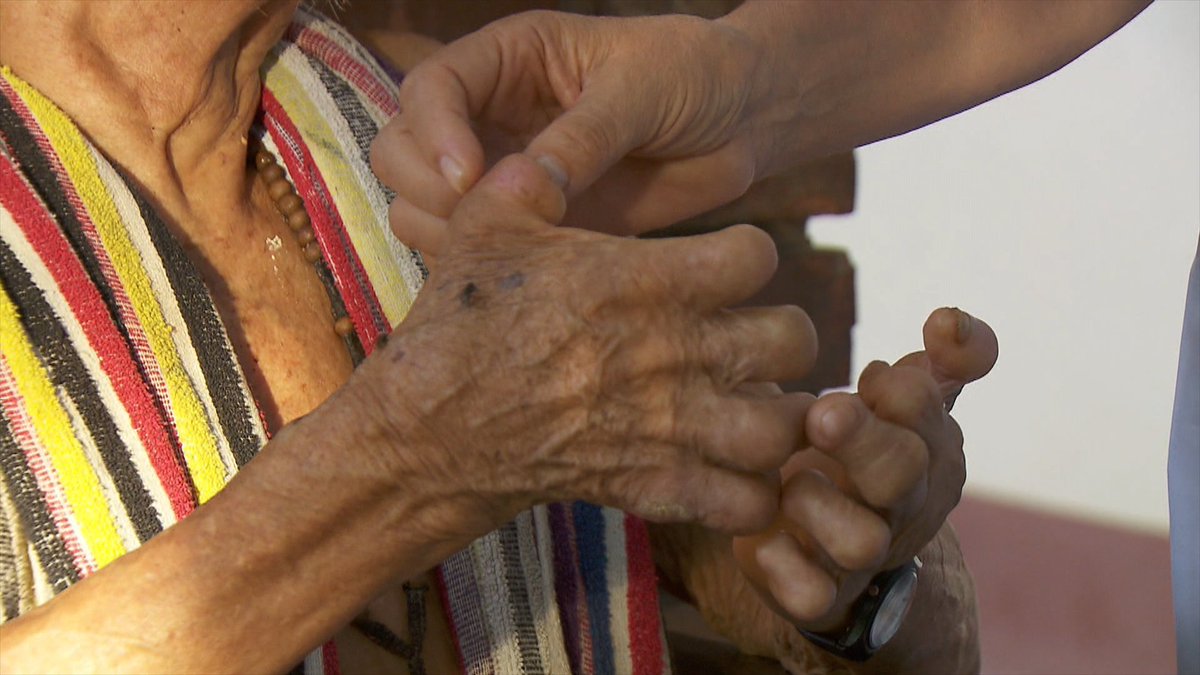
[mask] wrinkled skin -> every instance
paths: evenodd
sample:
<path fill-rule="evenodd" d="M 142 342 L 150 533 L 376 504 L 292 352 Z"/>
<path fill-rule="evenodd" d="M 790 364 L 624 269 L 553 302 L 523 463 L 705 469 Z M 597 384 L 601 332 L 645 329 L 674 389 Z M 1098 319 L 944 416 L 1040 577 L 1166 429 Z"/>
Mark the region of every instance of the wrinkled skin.
<path fill-rule="evenodd" d="M 400 332 L 376 358 L 391 361 L 391 367 L 362 369 L 375 383 L 382 409 L 392 414 L 402 404 L 429 436 L 423 441 L 442 450 L 417 457 L 396 447 L 400 460 L 420 463 L 419 473 L 472 505 L 467 510 L 507 517 L 532 504 L 557 499 L 584 499 L 621 508 L 655 521 L 695 521 L 726 532 L 752 532 L 769 524 L 778 506 L 777 470 L 796 448 L 812 398 L 803 394 L 748 395 L 735 390 L 743 383 L 794 378 L 809 369 L 815 357 L 815 334 L 808 317 L 795 307 L 729 310 L 724 308 L 752 294 L 773 274 L 776 259 L 770 237 L 747 225 L 692 239 L 639 241 L 553 226 L 563 216 L 564 196 L 542 167 L 519 154 L 503 161 L 460 203 L 451 221 L 452 239 Z M 429 397 L 418 400 L 388 385 L 391 380 L 422 383 Z"/>
<path fill-rule="evenodd" d="M 822 397 L 811 407 L 806 420 L 806 437 L 812 447 L 791 457 L 783 469 L 780 516 L 765 532 L 733 541 L 738 564 L 774 610 L 806 628 L 823 631 L 843 624 L 850 607 L 877 573 L 903 565 L 932 541 L 959 500 L 966 475 L 962 431 L 948 410 L 965 383 L 981 378 L 994 366 L 998 351 L 995 335 L 985 323 L 958 310 L 942 309 L 931 314 L 924 327 L 925 350 L 905 356 L 893 365 L 873 361 L 861 374 L 858 394 L 834 393 Z"/>

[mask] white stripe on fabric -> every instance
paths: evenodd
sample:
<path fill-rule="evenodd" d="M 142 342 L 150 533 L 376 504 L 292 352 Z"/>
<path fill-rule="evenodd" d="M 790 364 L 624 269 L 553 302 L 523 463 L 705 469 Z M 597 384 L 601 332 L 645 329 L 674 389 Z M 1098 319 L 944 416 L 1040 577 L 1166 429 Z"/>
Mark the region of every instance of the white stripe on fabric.
<path fill-rule="evenodd" d="M 137 536 L 123 501 L 96 443 L 72 398 L 59 388 L 57 392 L 62 406 L 69 418 L 86 460 L 96 477 L 117 533 L 125 550 L 129 552 L 142 544 Z"/>
<path fill-rule="evenodd" d="M 52 458 L 30 416 L 27 404 L 4 355 L 0 353 L 0 399 L 7 399 L 15 402 L 15 406 L 5 411 L 16 443 L 21 449 L 28 467 L 46 506 L 47 513 L 62 541 L 70 563 L 75 566 L 80 578 L 90 575 L 99 568 L 87 541 L 82 534 L 82 528 L 65 493 L 65 488 L 54 466 Z M 7 211 L 0 207 L 0 215 L 8 215 Z M 4 219 L 0 217 L 0 225 L 4 225 Z"/>
<path fill-rule="evenodd" d="M 553 558 L 549 536 L 550 530 L 547 506 L 540 505 L 519 515 L 516 520 L 522 567 L 526 581 L 543 667 L 549 673 L 568 672 L 570 668 L 554 589 Z"/>
<path fill-rule="evenodd" d="M 629 608 L 628 596 L 629 590 L 626 549 L 625 512 L 605 507 L 602 510 L 604 521 L 605 548 L 608 553 L 606 568 L 606 574 L 609 599 L 610 629 L 613 652 L 614 673 L 631 673 L 633 669 L 630 639 Z"/>
<path fill-rule="evenodd" d="M 501 546 L 498 535 L 492 532 L 471 544 L 470 549 L 483 610 L 484 619 L 491 648 L 491 657 L 497 672 L 505 675 L 521 673 L 521 660 L 516 637 L 516 630 L 512 620 L 512 608 L 506 584 Z"/>
<path fill-rule="evenodd" d="M 108 191 L 128 234 L 129 240 L 138 254 L 165 322 L 171 328 L 170 335 L 180 362 L 204 410 L 206 419 L 228 480 L 238 469 L 229 441 L 220 422 L 207 380 L 200 365 L 200 360 L 174 290 L 139 207 L 126 184 L 107 160 L 89 143 L 88 147 L 91 152 L 101 180 Z M 257 409 L 244 378 L 239 368 L 240 391 L 252 411 Z M 266 444 L 266 434 L 256 417 L 253 426 L 261 447 Z M 176 521 L 172 509 L 162 522 L 165 527 Z"/>
<path fill-rule="evenodd" d="M 43 298 L 67 333 L 74 350 L 79 357 L 101 398 L 105 411 L 113 422 L 119 437 L 129 452 L 130 459 L 149 495 L 160 522 L 174 522 L 173 508 L 125 406 L 121 402 L 94 348 L 74 311 L 58 289 L 58 285 L 41 256 L 37 254 L 21 229 L 15 225 L 5 229 L 5 239 L 16 257 L 22 261 L 33 284 L 41 290 Z M 125 507 L 90 435 L 74 407 L 70 406 L 69 410 L 91 467 L 96 471 L 100 484 L 116 520 L 118 531 L 127 551 L 137 548 L 139 543 Z M 4 216 L 11 217 L 5 210 Z"/>

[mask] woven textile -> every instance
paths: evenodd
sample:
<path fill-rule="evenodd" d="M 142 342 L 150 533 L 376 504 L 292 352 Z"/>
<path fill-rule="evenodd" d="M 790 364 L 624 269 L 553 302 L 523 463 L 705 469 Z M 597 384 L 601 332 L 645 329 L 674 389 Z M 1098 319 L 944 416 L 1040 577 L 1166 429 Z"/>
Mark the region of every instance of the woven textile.
<path fill-rule="evenodd" d="M 208 291 L 159 216 L 58 108 L 6 69 L 0 75 L 0 619 L 7 620 L 31 609 L 159 533 L 212 497 L 268 441 L 262 419 Z M 645 524 L 621 512 L 580 503 L 539 506 L 470 545 L 440 566 L 438 580 L 465 673 L 663 673 L 667 669 Z M 394 238 L 386 224 L 388 195 L 369 170 L 368 145 L 382 124 L 397 112 L 395 84 L 376 60 L 332 22 L 302 9 L 264 67 L 264 90 L 256 135 L 278 158 L 304 201 L 340 304 L 351 319 L 360 357 L 403 320 L 427 274 L 419 256 Z M 304 659 L 305 673 L 337 672 L 336 652 L 330 643 Z"/>

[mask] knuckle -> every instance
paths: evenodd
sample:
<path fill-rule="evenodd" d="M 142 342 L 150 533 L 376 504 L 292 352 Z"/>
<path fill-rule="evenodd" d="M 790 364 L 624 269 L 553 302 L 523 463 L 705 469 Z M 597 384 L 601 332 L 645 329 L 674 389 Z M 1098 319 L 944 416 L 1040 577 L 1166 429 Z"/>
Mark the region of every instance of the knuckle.
<path fill-rule="evenodd" d="M 864 520 L 848 532 L 844 538 L 839 539 L 840 544 L 835 551 L 830 551 L 830 555 L 839 565 L 848 570 L 865 570 L 877 564 L 887 556 L 891 543 L 891 532 L 886 523 L 878 517 L 872 517 Z"/>
<path fill-rule="evenodd" d="M 904 432 L 900 439 L 873 463 L 874 470 L 856 481 L 866 501 L 877 508 L 890 508 L 898 504 L 917 487 L 924 482 L 930 463 L 929 453 L 923 441 L 912 432 Z"/>

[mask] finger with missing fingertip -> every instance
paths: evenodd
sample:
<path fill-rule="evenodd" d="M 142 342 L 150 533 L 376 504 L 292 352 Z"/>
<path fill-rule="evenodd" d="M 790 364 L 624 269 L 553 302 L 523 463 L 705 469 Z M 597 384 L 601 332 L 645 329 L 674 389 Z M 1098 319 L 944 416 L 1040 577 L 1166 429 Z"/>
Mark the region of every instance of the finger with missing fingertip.
<path fill-rule="evenodd" d="M 779 502 L 779 483 L 777 474 L 738 471 L 708 465 L 697 459 L 685 467 L 675 467 L 648 474 L 645 478 L 648 484 L 638 491 L 643 497 L 627 508 L 642 517 L 655 522 L 693 522 L 726 534 L 737 535 L 760 531 L 769 525 L 777 515 Z"/>
<path fill-rule="evenodd" d="M 788 533 L 778 532 L 761 540 L 755 545 L 753 562 L 759 569 L 772 598 L 795 622 L 816 621 L 829 612 L 836 601 L 838 590 L 837 581 L 804 551 L 797 540 Z"/>
<path fill-rule="evenodd" d="M 815 399 L 808 393 L 789 393 L 770 397 L 748 396 L 737 394 L 705 397 L 692 405 L 683 413 L 687 418 L 685 422 L 691 429 L 685 434 L 707 460 L 717 465 L 741 471 L 762 472 L 778 470 L 798 448 L 802 438 L 806 413 Z"/>
<path fill-rule="evenodd" d="M 682 302 L 702 311 L 710 311 L 736 304 L 748 298 L 764 286 L 774 274 L 778 261 L 774 243 L 768 234 L 757 228 L 747 225 L 736 225 L 717 232 L 695 236 L 649 240 L 645 241 L 646 259 L 658 269 L 660 277 L 670 285 L 668 291 Z"/>
<path fill-rule="evenodd" d="M 780 520 L 787 528 L 796 530 L 793 534 L 820 547 L 832 562 L 843 570 L 866 570 L 878 565 L 887 555 L 891 541 L 890 526 L 882 517 L 840 491 L 830 480 L 817 471 L 806 470 L 793 475 L 783 484 L 781 512 L 784 517 Z"/>
<path fill-rule="evenodd" d="M 995 333 L 987 323 L 959 309 L 953 308 L 942 308 L 933 312 L 927 320 L 923 329 L 925 352 L 932 367 L 932 372 L 945 394 L 959 390 L 965 384 L 981 378 L 991 371 L 998 357 L 998 342 Z"/>
<path fill-rule="evenodd" d="M 813 404 L 806 419 L 806 432 L 808 440 L 815 448 L 839 461 L 862 498 L 867 504 L 878 509 L 914 508 L 923 503 L 927 489 L 926 478 L 930 457 L 925 441 L 911 430 L 879 418 L 859 396 L 843 393 L 824 395 Z"/>
<path fill-rule="evenodd" d="M 705 362 L 715 380 L 732 388 L 744 382 L 767 381 L 786 381 L 801 378 L 810 371 L 817 358 L 817 333 L 807 313 L 795 306 L 743 308 L 719 312 L 708 322 L 709 328 L 703 334 L 702 346 Z"/>

